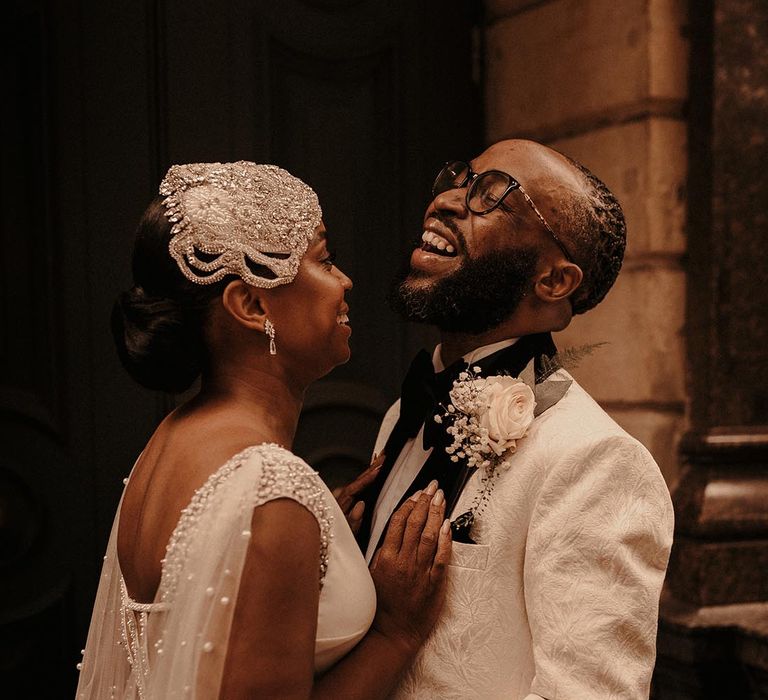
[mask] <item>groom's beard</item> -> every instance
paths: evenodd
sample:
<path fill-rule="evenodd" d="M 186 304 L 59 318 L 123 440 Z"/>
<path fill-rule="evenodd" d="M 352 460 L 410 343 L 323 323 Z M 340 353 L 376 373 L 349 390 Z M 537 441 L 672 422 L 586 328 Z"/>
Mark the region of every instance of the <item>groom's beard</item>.
<path fill-rule="evenodd" d="M 538 254 L 534 247 L 516 249 L 513 255 L 493 253 L 477 257 L 466 257 L 460 269 L 426 287 L 411 283 L 419 279 L 420 273 L 407 270 L 396 278 L 388 298 L 391 307 L 406 320 L 433 325 L 442 331 L 478 334 L 496 327 L 512 314 L 528 291 L 536 269 Z"/>

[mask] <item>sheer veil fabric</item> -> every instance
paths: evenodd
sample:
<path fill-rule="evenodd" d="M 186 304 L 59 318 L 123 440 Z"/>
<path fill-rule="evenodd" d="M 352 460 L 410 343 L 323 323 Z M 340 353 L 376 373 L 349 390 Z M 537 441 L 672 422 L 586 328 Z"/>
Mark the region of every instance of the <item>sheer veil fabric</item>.
<path fill-rule="evenodd" d="M 260 445 L 245 449 L 213 473 L 185 508 L 169 542 L 157 595 L 151 604 L 134 603 L 125 591 L 117 557 L 118 510 L 108 545 L 86 645 L 76 697 L 80 699 L 160 700 L 218 698 L 233 615 L 249 540 L 253 509 L 275 498 L 291 498 L 306 507 L 317 519 L 321 536 L 321 556 L 318 565 L 318 580 L 321 590 L 315 657 L 316 670 L 322 671 L 347 653 L 365 634 L 375 614 L 375 592 L 368 570 L 339 507 L 315 471 L 293 454 L 276 445 Z"/>

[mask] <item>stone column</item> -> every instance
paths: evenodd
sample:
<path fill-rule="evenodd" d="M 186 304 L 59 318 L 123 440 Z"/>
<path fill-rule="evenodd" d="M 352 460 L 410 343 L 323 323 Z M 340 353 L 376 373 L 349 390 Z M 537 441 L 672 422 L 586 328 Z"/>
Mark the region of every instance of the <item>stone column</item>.
<path fill-rule="evenodd" d="M 657 698 L 768 698 L 768 320 L 766 282 L 768 271 L 768 5 L 762 0 L 699 0 L 691 12 L 692 59 L 689 121 L 690 153 L 686 327 L 690 429 L 680 445 L 684 469 L 674 497 L 677 518 L 675 543 L 662 604 L 655 689 Z"/>
<path fill-rule="evenodd" d="M 685 0 L 486 0 L 486 136 L 488 143 L 507 137 L 527 137 L 548 144 L 585 164 L 617 194 L 626 213 L 629 240 L 624 266 L 613 290 L 599 307 L 576 319 L 555 339 L 560 349 L 592 343 L 607 342 L 572 371 L 578 380 L 615 420 L 650 449 L 670 485 L 678 476 L 677 444 L 684 429 L 686 399 L 684 334 L 685 290 L 685 186 L 687 174 L 687 140 L 684 107 L 687 94 L 688 45 L 685 30 L 687 11 Z"/>

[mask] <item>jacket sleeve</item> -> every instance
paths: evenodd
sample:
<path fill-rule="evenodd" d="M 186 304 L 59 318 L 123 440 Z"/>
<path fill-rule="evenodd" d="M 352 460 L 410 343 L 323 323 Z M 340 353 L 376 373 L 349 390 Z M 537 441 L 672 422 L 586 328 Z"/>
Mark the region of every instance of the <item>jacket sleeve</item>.
<path fill-rule="evenodd" d="M 616 435 L 573 450 L 550 466 L 533 508 L 526 547 L 524 575 L 525 599 L 532 637 L 535 673 L 529 692 L 548 700 L 579 698 L 607 698 L 647 699 L 654 662 L 659 599 L 672 542 L 673 512 L 668 490 L 655 462 L 645 448 L 628 435 Z"/>

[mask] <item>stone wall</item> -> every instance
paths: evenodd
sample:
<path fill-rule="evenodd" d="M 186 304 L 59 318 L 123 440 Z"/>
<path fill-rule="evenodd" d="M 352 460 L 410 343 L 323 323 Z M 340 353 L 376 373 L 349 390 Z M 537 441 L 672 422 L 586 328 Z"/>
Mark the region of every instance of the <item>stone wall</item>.
<path fill-rule="evenodd" d="M 687 158 L 686 123 L 683 114 L 688 81 L 687 2 L 677 0 L 486 0 L 485 64 L 486 136 L 488 144 L 507 137 L 527 137 L 547 144 L 583 162 L 617 194 L 626 212 L 629 240 L 624 266 L 614 289 L 598 308 L 576 319 L 557 339 L 560 348 L 604 341 L 608 343 L 588 357 L 573 373 L 611 415 L 651 450 L 670 485 L 677 480 L 678 468 L 677 446 L 686 422 L 685 350 L 684 345 L 685 277 L 684 273 Z"/>

